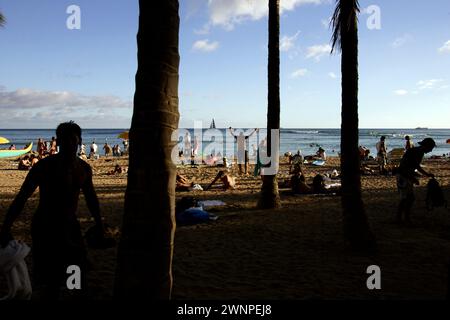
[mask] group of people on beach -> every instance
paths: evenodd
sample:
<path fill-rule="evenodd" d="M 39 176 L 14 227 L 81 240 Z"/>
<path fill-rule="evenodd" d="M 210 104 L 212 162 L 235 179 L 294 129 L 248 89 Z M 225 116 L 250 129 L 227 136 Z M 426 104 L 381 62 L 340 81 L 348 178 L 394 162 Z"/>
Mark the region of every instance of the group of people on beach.
<path fill-rule="evenodd" d="M 56 130 L 55 146 L 51 145 L 50 150 L 59 150 L 40 160 L 31 159 L 31 168 L 18 194 L 12 203 L 4 219 L 0 232 L 0 247 L 5 248 L 13 239 L 11 232 L 12 226 L 24 207 L 27 200 L 39 186 L 40 190 L 40 202 L 33 219 L 31 228 L 33 255 L 33 275 L 36 289 L 40 289 L 43 297 L 56 300 L 60 294 L 60 290 L 66 276 L 67 266 L 76 265 L 82 269 L 82 290 L 86 290 L 86 271 L 88 264 L 85 246 L 79 222 L 76 216 L 80 191 L 82 191 L 95 224 L 95 236 L 100 243 L 105 239 L 105 230 L 100 211 L 99 203 L 92 180 L 93 173 L 89 164 L 78 157 L 78 150 L 82 145 L 81 128 L 73 122 L 61 123 Z M 435 175 L 424 170 L 421 165 L 424 155 L 431 152 L 436 146 L 434 139 L 426 138 L 415 147 L 410 142 L 396 172 L 397 187 L 400 195 L 400 200 L 395 221 L 409 223 L 412 207 L 415 201 L 414 186 L 418 184 L 419 173 L 432 179 Z M 314 177 L 312 185 L 307 185 L 303 169 L 303 160 L 300 152 L 291 159 L 291 172 L 290 186 L 295 194 L 328 194 L 332 192 L 339 193 L 339 190 L 330 190 L 325 183 L 327 177 L 318 174 Z M 236 179 L 225 170 L 220 170 L 206 190 L 218 181 L 222 182 L 224 189 L 235 189 Z M 177 174 L 177 185 L 193 185 L 187 178 Z M 244 149 L 246 136 L 242 134 L 236 137 L 240 147 Z M 383 153 L 388 149 L 383 144 L 386 139 L 381 139 L 377 149 L 378 153 Z M 243 160 L 244 168 L 240 167 L 240 172 L 248 170 L 244 151 Z M 339 178 L 337 171 L 327 178 Z M 121 166 L 116 166 L 115 171 L 123 172 Z M 44 155 L 43 150 L 42 141 L 38 149 Z"/>
<path fill-rule="evenodd" d="M 124 147 L 124 151 L 122 151 L 119 144 L 112 146 L 105 142 L 103 148 L 105 157 L 111 157 L 109 156 L 118 157 L 122 156 L 126 153 L 128 153 L 128 141 L 124 139 L 123 143 Z M 90 146 L 89 154 L 86 153 L 86 144 L 81 144 L 78 155 L 83 159 L 88 160 L 86 159 L 94 160 L 99 159 L 100 155 L 98 151 L 99 148 L 94 139 Z"/>
<path fill-rule="evenodd" d="M 37 146 L 36 146 L 38 154 L 40 158 L 50 155 L 57 154 L 58 150 L 56 139 L 57 138 L 53 137 L 52 136 L 51 141 L 46 141 L 41 138 L 38 139 Z"/>

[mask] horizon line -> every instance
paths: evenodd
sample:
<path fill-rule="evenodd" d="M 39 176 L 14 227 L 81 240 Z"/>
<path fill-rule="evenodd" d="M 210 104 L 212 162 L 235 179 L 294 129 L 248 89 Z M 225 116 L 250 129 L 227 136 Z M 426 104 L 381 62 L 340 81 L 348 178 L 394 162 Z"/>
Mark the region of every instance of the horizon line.
<path fill-rule="evenodd" d="M 358 130 L 389 130 L 393 129 L 400 130 L 450 130 L 450 128 L 421 127 L 412 128 L 400 127 L 386 127 L 384 128 L 380 127 L 378 128 L 362 127 Z M 281 130 L 337 130 L 341 130 L 341 128 L 320 128 L 310 127 L 312 128 L 304 127 L 282 127 Z M 130 128 L 120 127 L 112 127 L 108 128 L 104 127 L 85 127 L 81 130 L 130 130 Z M 56 127 L 50 128 L 0 128 L 0 130 L 56 130 Z M 255 127 L 232 127 L 235 129 L 251 129 Z M 197 129 L 192 127 L 178 127 L 178 129 Z M 223 127 L 221 128 L 213 128 L 216 129 L 228 129 L 228 127 Z M 203 127 L 200 129 L 212 129 L 207 127 Z M 266 129 L 265 127 L 259 127 L 259 129 Z"/>

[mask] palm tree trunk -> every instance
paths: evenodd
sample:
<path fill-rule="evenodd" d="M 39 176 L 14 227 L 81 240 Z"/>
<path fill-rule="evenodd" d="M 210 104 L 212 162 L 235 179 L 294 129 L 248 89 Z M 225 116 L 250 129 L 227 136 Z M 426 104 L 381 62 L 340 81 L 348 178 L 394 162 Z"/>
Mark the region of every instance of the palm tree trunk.
<path fill-rule="evenodd" d="M 140 0 L 139 30 L 137 35 L 138 55 L 138 68 L 136 76 L 136 88 L 134 100 L 134 109 L 130 134 L 128 183 L 125 198 L 125 210 L 123 220 L 122 236 L 118 250 L 118 262 L 115 283 L 115 297 L 129 299 L 170 299 L 172 286 L 172 262 L 175 227 L 175 167 L 171 159 L 171 152 L 176 143 L 170 140 L 172 132 L 177 129 L 179 120 L 178 103 L 179 54 L 178 49 L 179 27 L 178 0 Z"/>
<path fill-rule="evenodd" d="M 342 182 L 342 201 L 344 234 L 346 238 L 354 248 L 368 249 L 374 246 L 374 237 L 370 231 L 362 198 L 359 150 L 359 129 L 358 106 L 358 83 L 359 79 L 358 70 L 358 27 L 357 22 L 358 4 L 358 0 L 340 0 L 338 5 L 340 9 L 340 38 L 342 54 L 341 62 L 342 82 L 342 116 L 341 139 L 341 160 Z"/>
<path fill-rule="evenodd" d="M 268 102 L 267 125 L 268 132 L 267 147 L 267 152 L 270 157 L 278 157 L 279 153 L 279 143 L 272 147 L 272 140 L 271 129 L 280 129 L 280 56 L 279 43 L 280 21 L 279 9 L 280 7 L 280 0 L 269 0 L 269 22 L 268 31 L 269 35 L 268 54 Z M 264 175 L 262 188 L 258 206 L 264 209 L 280 208 L 280 199 L 278 189 L 278 184 L 276 175 Z M 275 160 L 278 164 L 278 159 Z"/>

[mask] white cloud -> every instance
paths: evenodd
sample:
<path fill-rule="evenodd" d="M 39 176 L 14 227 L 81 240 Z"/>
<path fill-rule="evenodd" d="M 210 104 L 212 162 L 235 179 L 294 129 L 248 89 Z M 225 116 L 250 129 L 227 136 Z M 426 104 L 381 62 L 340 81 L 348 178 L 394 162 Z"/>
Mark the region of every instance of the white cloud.
<path fill-rule="evenodd" d="M 399 96 L 404 96 L 408 94 L 409 93 L 408 91 L 403 89 L 398 89 L 400 90 L 395 90 L 394 93 Z"/>
<path fill-rule="evenodd" d="M 215 51 L 219 46 L 219 42 L 216 41 L 212 42 L 211 42 L 207 39 L 203 40 L 200 40 L 196 41 L 193 45 L 193 50 L 197 51 L 210 52 Z"/>
<path fill-rule="evenodd" d="M 328 44 L 323 44 L 325 45 L 318 45 L 312 46 L 307 48 L 306 58 L 308 59 L 313 58 L 317 61 L 321 61 L 319 60 L 325 55 L 329 55 L 331 51 L 332 47 Z"/>
<path fill-rule="evenodd" d="M 286 52 L 290 50 L 295 47 L 295 42 L 297 39 L 300 33 L 300 31 L 298 31 L 295 35 L 291 36 L 283 36 L 280 41 L 280 51 Z"/>
<path fill-rule="evenodd" d="M 0 108 L 3 109 L 15 108 L 20 109 L 35 109 L 48 107 L 53 108 L 62 108 L 67 107 L 78 108 L 82 107 L 91 108 L 131 108 L 132 104 L 131 101 L 125 101 L 118 97 L 112 95 L 96 96 L 87 96 L 67 91 L 42 91 L 24 88 L 13 91 L 0 90 Z"/>
<path fill-rule="evenodd" d="M 206 35 L 210 33 L 210 24 L 206 24 L 204 25 L 203 25 L 201 29 L 194 29 L 194 33 L 198 35 Z"/>
<path fill-rule="evenodd" d="M 268 10 L 267 0 L 208 0 L 208 6 L 210 23 L 214 26 L 221 26 L 228 30 L 232 30 L 235 25 L 247 20 L 258 20 L 266 16 L 267 16 Z M 327 0 L 284 0 L 280 2 L 280 9 L 281 13 L 285 11 L 290 11 L 301 5 L 308 4 L 316 4 L 316 5 L 329 1 Z"/>
<path fill-rule="evenodd" d="M 392 47 L 395 48 L 399 48 L 412 41 L 413 41 L 414 38 L 409 34 L 406 34 L 394 40 L 393 44 L 392 42 Z"/>
<path fill-rule="evenodd" d="M 329 74 L 328 72 L 328 76 L 333 79 L 336 79 L 337 77 L 337 76 L 334 72 L 330 72 Z"/>
<path fill-rule="evenodd" d="M 440 48 L 437 50 L 441 53 L 450 53 L 450 40 L 448 41 Z"/>
<path fill-rule="evenodd" d="M 296 79 L 302 77 L 306 75 L 308 71 L 307 69 L 299 69 L 295 71 L 291 74 L 291 78 Z"/>
<path fill-rule="evenodd" d="M 45 91 L 30 89 L 18 89 L 13 91 L 9 91 L 5 88 L 0 88 L 0 108 L 2 115 L 0 118 L 0 127 L 9 128 L 18 126 L 23 128 L 54 127 L 59 123 L 69 120 L 77 121 L 80 125 L 90 127 L 124 127 L 129 125 L 132 109 L 132 101 L 127 101 L 116 96 L 108 95 L 89 96 L 67 91 Z"/>
<path fill-rule="evenodd" d="M 441 79 L 432 79 L 430 80 L 422 80 L 417 83 L 417 85 L 420 90 L 424 90 L 435 89 L 438 84 L 443 82 L 445 80 Z"/>

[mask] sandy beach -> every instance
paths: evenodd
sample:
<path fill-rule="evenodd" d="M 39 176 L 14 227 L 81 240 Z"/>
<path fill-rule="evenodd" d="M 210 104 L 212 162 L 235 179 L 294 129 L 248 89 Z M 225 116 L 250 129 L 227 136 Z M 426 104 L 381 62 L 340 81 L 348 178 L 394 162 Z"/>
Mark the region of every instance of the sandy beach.
<path fill-rule="evenodd" d="M 420 180 L 421 184 L 416 189 L 416 201 L 412 217 L 413 226 L 401 226 L 393 223 L 398 201 L 395 176 L 362 176 L 364 200 L 371 227 L 378 240 L 378 251 L 374 256 L 356 255 L 349 252 L 343 241 L 340 202 L 338 196 L 290 195 L 289 189 L 280 189 L 282 208 L 274 211 L 263 211 L 255 209 L 261 183 L 258 177 L 248 176 L 238 177 L 236 190 L 223 191 L 219 184 L 209 191 L 177 192 L 177 198 L 192 196 L 200 200 L 221 200 L 227 205 L 210 209 L 220 218 L 209 223 L 177 227 L 173 267 L 174 275 L 173 299 L 180 299 L 444 299 L 447 292 L 447 269 L 450 258 L 450 215 L 448 209 L 440 208 L 428 213 L 425 206 L 426 178 Z M 116 164 L 127 166 L 128 158 L 102 159 L 89 162 L 94 171 L 94 184 L 99 197 L 103 216 L 111 227 L 120 227 L 127 178 L 126 174 L 107 175 Z M 89 274 L 91 290 L 95 299 L 111 299 L 117 250 L 113 248 L 105 250 L 89 250 L 89 257 L 94 267 Z M 17 161 L 1 160 L 0 165 L 0 217 L 1 221 L 28 172 L 17 170 Z M 28 201 L 13 229 L 13 236 L 30 244 L 30 220 L 39 200 L 36 192 Z M 447 199 L 450 199 L 450 160 L 427 160 L 423 163 L 441 182 Z M 193 168 L 186 166 L 178 168 L 178 173 L 203 186 L 209 184 L 220 169 L 215 167 Z M 379 265 L 382 273 L 382 290 L 369 291 L 366 286 L 366 268 L 371 265 Z M 339 168 L 339 159 L 333 158 L 323 167 L 305 166 L 305 172 L 309 182 L 317 173 L 328 173 Z M 79 216 L 84 230 L 93 225 L 84 201 L 80 199 Z M 289 166 L 284 162 L 281 167 L 280 180 L 288 177 Z M 32 275 L 31 260 L 28 256 L 29 268 Z M 230 172 L 237 176 L 237 167 Z M 2 295 L 5 286 L 1 284 L 0 291 Z"/>

